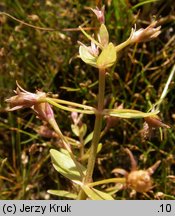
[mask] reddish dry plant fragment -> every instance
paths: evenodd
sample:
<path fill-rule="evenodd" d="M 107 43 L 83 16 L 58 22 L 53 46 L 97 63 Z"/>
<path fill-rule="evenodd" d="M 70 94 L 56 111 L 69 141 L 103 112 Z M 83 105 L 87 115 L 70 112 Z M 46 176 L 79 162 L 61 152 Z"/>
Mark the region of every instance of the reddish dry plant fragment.
<path fill-rule="evenodd" d="M 157 116 L 152 116 L 144 118 L 146 122 L 149 126 L 150 127 L 154 128 L 161 127 L 170 128 L 170 126 L 162 122 L 160 118 Z"/>
<path fill-rule="evenodd" d="M 145 139 L 151 138 L 152 132 L 154 128 L 160 128 L 160 127 L 169 129 L 170 127 L 170 126 L 162 122 L 162 120 L 156 115 L 154 116 L 152 116 L 144 118 L 145 122 L 144 122 L 142 131 L 141 132 L 141 136 L 144 142 Z"/>
<path fill-rule="evenodd" d="M 36 131 L 40 136 L 48 138 L 58 138 L 59 137 L 57 133 L 53 130 L 51 129 L 46 125 L 42 125 L 38 127 L 37 127 Z"/>

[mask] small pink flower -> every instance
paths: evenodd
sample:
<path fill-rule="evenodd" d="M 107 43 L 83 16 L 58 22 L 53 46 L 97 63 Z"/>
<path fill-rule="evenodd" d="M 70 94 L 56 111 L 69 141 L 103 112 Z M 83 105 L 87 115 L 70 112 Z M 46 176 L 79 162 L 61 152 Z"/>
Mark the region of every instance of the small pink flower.
<path fill-rule="evenodd" d="M 86 49 L 88 53 L 94 57 L 98 57 L 99 53 L 99 47 L 97 47 L 97 46 L 92 40 L 91 42 L 91 46 L 87 46 L 81 42 L 79 40 L 78 43 Z"/>
<path fill-rule="evenodd" d="M 95 14 L 97 17 L 97 18 L 101 24 L 104 23 L 105 23 L 105 18 L 104 14 L 105 10 L 105 6 L 103 6 L 100 10 L 97 6 L 96 9 L 91 9 Z"/>
<path fill-rule="evenodd" d="M 148 27 L 144 29 L 142 28 L 136 31 L 135 30 L 132 32 L 131 39 L 131 43 L 135 43 L 144 42 L 151 40 L 157 37 L 161 32 L 160 30 L 161 26 L 155 28 L 155 27 L 157 23 L 156 21 L 152 23 L 151 23 Z"/>

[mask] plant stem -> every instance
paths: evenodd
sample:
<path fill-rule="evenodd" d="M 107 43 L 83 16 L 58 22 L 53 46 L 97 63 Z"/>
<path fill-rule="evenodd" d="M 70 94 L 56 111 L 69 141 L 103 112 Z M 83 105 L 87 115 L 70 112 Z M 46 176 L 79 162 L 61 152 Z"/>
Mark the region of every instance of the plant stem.
<path fill-rule="evenodd" d="M 95 164 L 97 152 L 97 149 L 100 138 L 101 131 L 102 125 L 103 113 L 104 103 L 105 85 L 105 69 L 99 69 L 99 78 L 98 97 L 98 103 L 96 115 L 94 129 L 92 141 L 90 149 L 90 152 L 88 162 L 86 175 L 84 180 L 84 184 L 87 184 L 91 182 Z M 86 197 L 86 196 L 81 190 L 78 197 L 80 199 L 85 199 Z"/>
<path fill-rule="evenodd" d="M 114 183 L 118 183 L 125 184 L 126 183 L 126 179 L 124 178 L 108 178 L 110 179 L 106 179 L 99 181 L 90 183 L 87 185 L 93 187 L 96 186 L 103 184 Z"/>
<path fill-rule="evenodd" d="M 87 172 L 86 174 L 84 184 L 89 183 L 92 181 L 92 177 L 94 169 L 96 157 L 98 144 L 100 139 L 100 134 L 101 132 L 103 115 L 102 113 L 104 105 L 104 101 L 105 85 L 105 70 L 101 70 L 103 69 L 99 70 L 99 81 L 98 98 L 98 106 L 95 121 L 95 123 L 93 137 L 90 152 L 89 158 L 88 161 Z"/>

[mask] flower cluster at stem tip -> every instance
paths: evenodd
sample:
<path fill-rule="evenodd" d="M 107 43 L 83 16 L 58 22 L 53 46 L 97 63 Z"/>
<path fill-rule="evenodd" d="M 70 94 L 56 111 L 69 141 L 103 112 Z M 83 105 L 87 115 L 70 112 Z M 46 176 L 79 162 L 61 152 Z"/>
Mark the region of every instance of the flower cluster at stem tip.
<path fill-rule="evenodd" d="M 152 22 L 148 27 L 144 29 L 142 28 L 138 30 L 137 31 L 135 27 L 131 29 L 131 33 L 128 39 L 122 43 L 116 46 L 111 42 L 109 42 L 109 34 L 107 29 L 105 25 L 105 20 L 104 16 L 105 10 L 104 5 L 101 9 L 97 8 L 95 9 L 91 9 L 95 14 L 100 24 L 99 30 L 97 36 L 97 40 L 92 36 L 88 35 L 80 26 L 80 29 L 91 42 L 91 46 L 87 46 L 84 44 L 80 42 L 78 43 L 80 44 L 79 51 L 80 58 L 86 63 L 94 67 L 101 69 L 105 69 L 110 67 L 113 66 L 117 59 L 117 52 L 129 45 L 135 43 L 145 42 L 153 39 L 157 37 L 161 32 L 160 30 L 161 26 L 156 27 L 157 23 L 156 21 Z"/>

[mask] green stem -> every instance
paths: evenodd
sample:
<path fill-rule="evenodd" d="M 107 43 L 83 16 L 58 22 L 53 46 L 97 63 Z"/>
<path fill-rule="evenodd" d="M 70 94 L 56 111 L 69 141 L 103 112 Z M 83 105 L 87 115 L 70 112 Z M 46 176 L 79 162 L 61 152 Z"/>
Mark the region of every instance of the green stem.
<path fill-rule="evenodd" d="M 83 183 L 88 183 L 92 181 L 92 177 L 94 169 L 96 157 L 98 144 L 100 139 L 100 134 L 101 132 L 103 115 L 102 113 L 104 105 L 104 101 L 105 85 L 105 70 L 99 70 L 99 82 L 98 99 L 98 106 L 95 121 L 94 131 L 93 136 L 88 162 L 87 172 L 85 178 L 85 182 Z"/>
<path fill-rule="evenodd" d="M 134 31 L 133 28 L 129 38 L 127 40 L 120 44 L 115 47 L 116 51 L 117 52 L 118 52 L 123 49 L 127 46 L 131 44 L 131 39 Z"/>
<path fill-rule="evenodd" d="M 98 98 L 98 104 L 95 121 L 94 130 L 91 146 L 90 151 L 88 162 L 86 175 L 84 180 L 84 184 L 87 184 L 91 182 L 95 164 L 97 152 L 98 143 L 99 143 L 102 126 L 103 113 L 104 103 L 105 85 L 105 69 L 100 69 L 99 72 L 99 79 Z M 81 190 L 78 196 L 78 199 L 85 199 L 86 197 L 86 196 Z"/>
<path fill-rule="evenodd" d="M 88 186 L 92 187 L 97 186 L 103 184 L 114 183 L 118 183 L 125 184 L 126 183 L 126 179 L 124 178 L 110 178 L 108 179 L 107 179 L 99 181 L 93 182 L 88 184 Z"/>
<path fill-rule="evenodd" d="M 169 86 L 174 76 L 175 72 L 175 63 L 171 71 L 167 81 L 164 88 L 159 100 L 154 104 L 154 107 L 156 107 L 156 110 L 159 110 L 159 108 L 163 100 L 166 96 L 167 95 Z"/>

